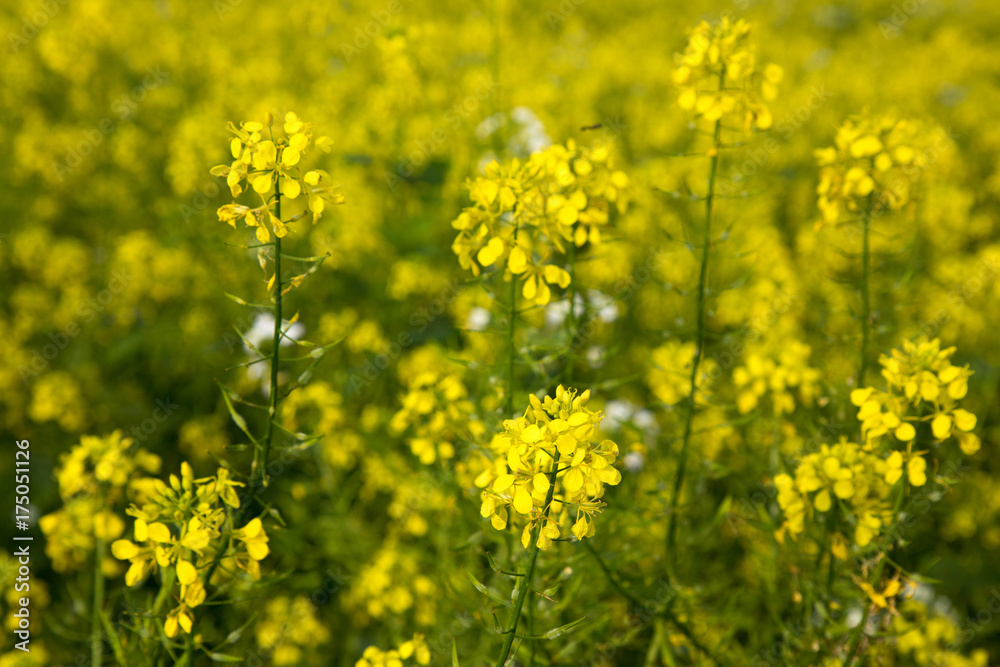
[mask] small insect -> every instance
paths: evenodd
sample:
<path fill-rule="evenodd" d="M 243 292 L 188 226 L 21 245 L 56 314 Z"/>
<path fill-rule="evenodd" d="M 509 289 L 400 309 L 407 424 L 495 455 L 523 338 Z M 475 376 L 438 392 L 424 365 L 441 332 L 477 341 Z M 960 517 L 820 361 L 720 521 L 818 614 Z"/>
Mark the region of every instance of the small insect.
<path fill-rule="evenodd" d="M 581 131 L 594 130 L 599 129 L 603 127 L 603 123 L 597 123 L 597 124 L 586 126 L 581 127 Z"/>

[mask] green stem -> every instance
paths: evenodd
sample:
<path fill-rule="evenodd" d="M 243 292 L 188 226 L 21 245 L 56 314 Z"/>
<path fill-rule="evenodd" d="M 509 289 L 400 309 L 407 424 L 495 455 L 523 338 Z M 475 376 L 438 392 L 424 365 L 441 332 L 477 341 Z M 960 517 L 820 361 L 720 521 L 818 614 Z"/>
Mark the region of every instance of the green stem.
<path fill-rule="evenodd" d="M 572 238 L 569 243 L 569 264 L 570 284 L 568 293 L 569 305 L 566 318 L 567 338 L 567 349 L 565 363 L 565 380 L 568 387 L 573 381 L 574 359 L 576 327 L 575 312 L 576 281 L 575 272 L 575 265 L 576 247 L 575 242 Z"/>
<path fill-rule="evenodd" d="M 175 570 L 172 568 L 165 568 L 161 570 L 161 577 L 160 588 L 154 601 L 154 604 L 149 616 L 149 620 L 153 625 L 154 630 L 150 632 L 150 636 L 155 635 L 161 637 L 161 644 L 173 658 L 168 641 L 164 633 L 163 623 L 158 618 L 162 612 L 163 607 L 169 598 L 175 578 Z"/>
<path fill-rule="evenodd" d="M 506 394 L 504 398 L 504 419 L 508 418 L 512 415 L 515 372 L 515 344 L 516 322 L 517 290 L 518 281 L 516 275 L 511 274 L 510 278 L 509 297 L 508 324 L 507 359 L 508 364 L 507 373 L 507 383 Z M 515 227 L 514 240 L 516 244 L 517 231 Z"/>
<path fill-rule="evenodd" d="M 505 632 L 505 637 L 496 666 L 501 667 L 505 665 L 514 641 L 519 620 L 525 599 L 530 588 L 533 574 L 539 551 L 538 541 L 545 519 L 542 519 L 532 532 L 531 543 L 528 565 L 520 584 L 510 625 Z M 558 466 L 554 458 L 549 477 L 549 487 L 546 497 L 544 514 L 546 518 L 554 496 Z"/>
<path fill-rule="evenodd" d="M 273 436 L 273 422 L 276 417 L 278 404 L 278 379 L 280 356 L 280 345 L 282 334 L 282 297 L 281 264 L 281 239 L 275 235 L 274 280 L 275 319 L 274 328 L 270 381 L 268 418 L 262 446 L 260 473 L 260 481 L 262 486 L 267 487 L 267 468 L 270 448 Z M 280 221 L 281 212 L 280 176 L 277 176 L 275 185 L 276 205 L 275 215 Z"/>
<path fill-rule="evenodd" d="M 104 540 L 100 537 L 96 537 L 93 602 L 92 617 L 91 660 L 91 665 L 98 666 L 102 663 L 103 643 L 101 632 L 101 612 L 104 606 L 105 588 L 105 580 L 103 570 L 103 563 L 105 556 L 106 546 Z"/>
<path fill-rule="evenodd" d="M 667 537 L 667 562 L 668 572 L 673 573 L 676 569 L 677 554 L 676 550 L 677 510 L 685 476 L 696 403 L 697 380 L 705 345 L 705 307 L 709 258 L 711 241 L 711 226 L 713 214 L 715 186 L 718 169 L 721 129 L 721 118 L 715 123 L 709 173 L 708 190 L 706 196 L 705 220 L 697 299 L 696 351 L 691 368 L 688 405 L 685 421 L 682 445 L 670 504 Z M 720 89 L 724 85 L 724 70 L 720 77 Z"/>
<path fill-rule="evenodd" d="M 260 452 L 255 452 L 249 483 L 249 492 L 245 503 L 237 511 L 233 524 L 234 529 L 240 526 L 259 489 L 267 486 L 267 467 L 278 405 L 278 374 L 280 362 L 280 344 L 282 336 L 282 316 L 281 239 L 275 235 L 274 244 L 275 251 L 274 284 L 274 310 L 275 320 L 271 358 L 268 417 Z M 208 570 L 205 582 L 210 582 L 231 542 L 230 538 L 227 534 L 222 548 L 216 555 Z M 281 203 L 280 174 L 275 178 L 275 193 L 276 199 L 275 216 L 281 220 Z"/>
<path fill-rule="evenodd" d="M 905 495 L 907 476 L 904 468 L 904 473 L 900 482 L 901 486 L 894 505 L 892 520 L 889 527 L 887 535 L 889 542 L 882 552 L 882 557 L 876 567 L 871 584 L 873 588 L 877 586 L 879 582 L 886 563 L 888 559 L 886 555 L 893 545 L 895 528 Z M 847 654 L 849 659 L 844 667 L 852 667 L 857 656 L 856 652 L 860 643 L 873 604 L 869 602 L 866 606 L 860 623 L 852 632 L 851 644 Z"/>
<path fill-rule="evenodd" d="M 861 286 L 862 308 L 862 339 L 860 353 L 860 360 L 857 384 L 858 389 L 864 387 L 864 379 L 867 366 L 867 352 L 870 334 L 870 315 L 871 311 L 869 286 L 870 270 L 870 245 L 869 232 L 873 198 L 869 193 L 866 209 L 862 219 L 863 242 L 862 253 L 862 275 Z"/>
<path fill-rule="evenodd" d="M 615 590 L 620 594 L 637 609 L 644 610 L 645 606 L 639 599 L 625 588 L 611 570 L 597 551 L 587 539 L 580 541 L 596 560 L 600 568 Z M 709 649 L 696 638 L 688 626 L 673 615 L 669 608 L 665 607 L 662 613 L 666 619 L 673 623 L 694 646 L 701 651 L 715 664 L 721 664 Z"/>

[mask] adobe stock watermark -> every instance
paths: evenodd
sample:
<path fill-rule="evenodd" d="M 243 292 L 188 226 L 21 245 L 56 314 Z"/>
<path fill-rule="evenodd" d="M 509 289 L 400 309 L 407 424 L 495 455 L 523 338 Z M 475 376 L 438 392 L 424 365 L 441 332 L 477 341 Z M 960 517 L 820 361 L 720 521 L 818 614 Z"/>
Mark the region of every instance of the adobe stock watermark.
<path fill-rule="evenodd" d="M 736 197 L 742 184 L 765 166 L 781 147 L 777 140 L 772 136 L 766 136 L 759 148 L 746 148 L 736 160 L 727 178 L 721 179 L 717 186 L 717 193 L 723 196 Z M 789 112 L 774 126 L 775 130 L 783 139 L 788 140 L 813 117 L 816 112 L 825 105 L 830 98 L 825 85 L 813 86 L 807 100 L 793 111 Z"/>
<path fill-rule="evenodd" d="M 76 319 L 68 323 L 60 330 L 47 334 L 48 342 L 33 351 L 28 365 L 20 364 L 18 370 L 23 383 L 27 385 L 30 378 L 34 378 L 47 370 L 51 362 L 69 345 L 70 341 L 80 334 L 83 327 Z M 89 299 L 77 305 L 77 314 L 84 325 L 93 322 L 108 306 L 113 301 L 114 296 L 123 292 L 134 277 L 123 270 L 114 270 L 107 287 Z"/>
<path fill-rule="evenodd" d="M 562 0 L 555 9 L 547 9 L 545 15 L 551 29 L 554 30 L 569 19 L 586 0 Z"/>
<path fill-rule="evenodd" d="M 402 13 L 403 9 L 401 0 L 390 0 L 385 9 L 371 10 L 370 15 L 374 18 L 361 26 L 355 26 L 353 43 L 341 42 L 340 48 L 346 63 L 350 64 L 354 57 L 359 54 L 369 46 L 374 38 L 378 36 L 394 16 Z"/>
<path fill-rule="evenodd" d="M 903 2 L 897 3 L 892 5 L 892 13 L 878 22 L 878 25 L 883 37 L 888 40 L 900 36 L 905 25 L 923 6 L 927 4 L 927 0 L 904 0 Z"/>
<path fill-rule="evenodd" d="M 7 39 L 13 53 L 17 53 L 33 39 L 38 35 L 40 31 L 48 25 L 50 21 L 60 13 L 63 6 L 68 5 L 68 0 L 42 0 L 38 5 L 38 11 L 22 16 L 20 31 L 16 33 L 12 31 L 8 32 Z"/>
<path fill-rule="evenodd" d="M 284 618 L 277 634 L 266 644 L 248 648 L 245 653 L 245 664 L 249 667 L 262 667 L 271 661 L 278 650 L 288 641 L 288 637 L 292 630 L 300 620 L 308 620 L 308 617 L 314 615 L 346 586 L 352 575 L 344 573 L 339 567 L 336 572 L 330 569 L 326 570 L 323 583 L 309 595 L 306 604 L 300 605 L 295 603 L 296 598 L 292 598 L 292 612 Z M 226 639 L 230 643 L 237 643 L 241 637 L 241 632 L 234 632 Z"/>
<path fill-rule="evenodd" d="M 452 279 L 447 284 L 429 304 L 414 311 L 407 320 L 412 329 L 399 333 L 395 339 L 386 345 L 382 352 L 367 360 L 360 370 L 351 373 L 348 383 L 349 389 L 358 392 L 371 386 L 401 355 L 403 351 L 414 344 L 414 338 L 425 331 L 438 318 L 445 313 L 448 307 L 457 297 L 459 293 L 457 280 Z"/>
<path fill-rule="evenodd" d="M 172 402 L 169 396 L 164 399 L 157 398 L 154 402 L 156 406 L 151 415 L 129 429 L 128 432 L 135 440 L 130 449 L 131 452 L 138 448 L 140 442 L 145 442 L 149 436 L 153 434 L 162 424 L 166 422 L 175 411 L 181 406 Z"/>
<path fill-rule="evenodd" d="M 52 168 L 60 183 L 64 181 L 66 176 L 83 163 L 85 158 L 91 155 L 116 128 L 116 122 L 110 115 L 100 121 L 95 127 L 81 132 L 82 139 L 68 147 L 62 161 L 53 161 Z M 158 87 L 169 78 L 169 74 L 161 70 L 159 66 L 147 68 L 147 73 L 142 82 L 127 93 L 120 96 L 112 103 L 112 110 L 120 121 L 127 120 L 151 91 Z"/>
<path fill-rule="evenodd" d="M 979 263 L 975 272 L 960 285 L 950 290 L 947 295 L 946 302 L 951 308 L 942 305 L 929 320 L 919 320 L 919 328 L 929 339 L 937 336 L 943 327 L 952 318 L 952 313 L 967 305 L 969 301 L 980 294 L 992 284 L 1000 266 L 995 257 L 985 257 Z"/>
<path fill-rule="evenodd" d="M 480 108 L 483 102 L 490 98 L 501 84 L 490 77 L 482 76 L 473 92 L 452 106 L 444 115 L 444 123 L 435 127 L 429 136 L 417 143 L 417 147 L 410 151 L 398 161 L 393 171 L 385 170 L 384 177 L 389 190 L 394 193 L 398 184 L 403 183 L 428 163 L 437 150 L 443 145 L 451 134 L 467 119 Z"/>

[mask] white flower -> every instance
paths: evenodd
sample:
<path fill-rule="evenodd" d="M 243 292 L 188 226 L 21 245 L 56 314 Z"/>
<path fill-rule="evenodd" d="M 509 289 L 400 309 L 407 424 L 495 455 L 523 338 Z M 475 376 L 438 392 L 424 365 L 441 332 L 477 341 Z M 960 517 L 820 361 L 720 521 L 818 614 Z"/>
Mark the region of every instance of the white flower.
<path fill-rule="evenodd" d="M 469 313 L 466 319 L 465 328 L 472 331 L 483 331 L 489 324 L 491 320 L 491 314 L 487 309 L 480 307 L 474 307 Z"/>

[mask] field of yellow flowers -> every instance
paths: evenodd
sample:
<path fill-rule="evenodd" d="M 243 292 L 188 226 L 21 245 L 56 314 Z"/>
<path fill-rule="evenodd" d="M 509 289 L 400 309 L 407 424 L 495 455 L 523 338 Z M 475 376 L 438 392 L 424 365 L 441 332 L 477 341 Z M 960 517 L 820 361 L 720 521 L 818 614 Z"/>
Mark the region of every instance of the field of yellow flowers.
<path fill-rule="evenodd" d="M 3 73 L 0 99 L 0 420 L 3 523 L 0 527 L 0 667 L 200 665 L 394 667 L 613 666 L 984 667 L 1000 664 L 1000 309 L 1000 5 L 982 0 L 549 1 L 269 3 L 210 1 L 6 0 L 0 3 Z"/>

